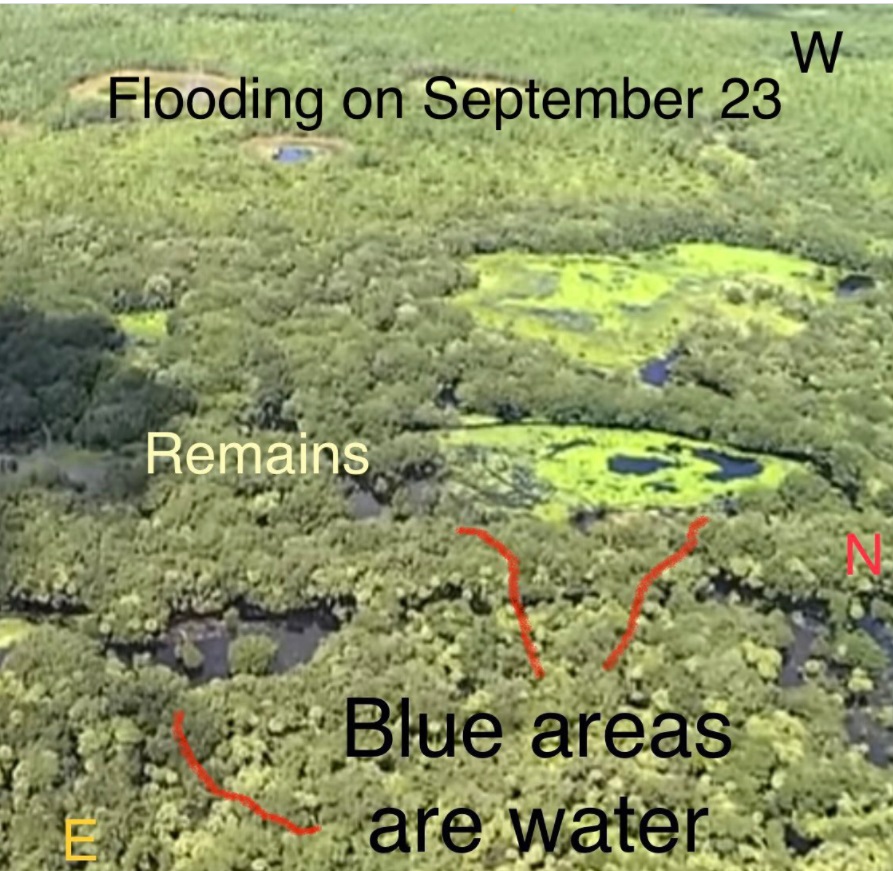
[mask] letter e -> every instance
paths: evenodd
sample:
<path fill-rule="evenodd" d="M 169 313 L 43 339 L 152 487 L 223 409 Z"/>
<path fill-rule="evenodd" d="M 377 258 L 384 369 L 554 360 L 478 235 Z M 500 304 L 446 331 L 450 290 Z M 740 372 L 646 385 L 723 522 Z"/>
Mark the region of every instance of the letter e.
<path fill-rule="evenodd" d="M 445 845 L 449 850 L 455 853 L 469 853 L 476 849 L 480 843 L 481 821 L 478 815 L 471 809 L 467 807 L 461 807 L 450 811 L 444 819 L 442 826 L 442 838 Z M 462 846 L 457 845 L 453 839 L 453 834 L 470 834 L 475 836 L 470 839 L 466 845 Z M 466 826 L 458 825 L 453 821 L 460 815 L 468 816 L 472 823 Z"/>
<path fill-rule="evenodd" d="M 65 819 L 65 855 L 66 861 L 73 862 L 88 862 L 97 861 L 96 855 L 76 855 L 72 853 L 72 845 L 75 843 L 93 843 L 94 839 L 92 836 L 75 836 L 71 833 L 74 826 L 96 826 L 96 819 Z"/>
<path fill-rule="evenodd" d="M 199 476 L 207 474 L 213 470 L 214 464 L 214 453 L 212 448 L 208 443 L 196 442 L 189 447 L 186 454 L 186 465 L 190 473 Z M 203 463 L 208 464 L 203 468 L 199 468 L 195 463 Z M 202 455 L 198 455 L 200 451 Z"/>

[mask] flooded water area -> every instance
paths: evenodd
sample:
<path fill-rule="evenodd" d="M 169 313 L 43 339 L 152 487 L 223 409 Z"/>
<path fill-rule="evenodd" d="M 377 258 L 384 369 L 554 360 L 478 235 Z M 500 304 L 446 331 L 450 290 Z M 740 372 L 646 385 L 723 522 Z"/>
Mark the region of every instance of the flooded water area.
<path fill-rule="evenodd" d="M 813 676 L 823 673 L 847 687 L 848 700 L 844 724 L 848 740 L 864 749 L 866 759 L 874 765 L 886 767 L 893 762 L 893 726 L 885 721 L 883 712 L 893 701 L 893 628 L 874 617 L 864 617 L 856 621 L 856 629 L 867 634 L 883 653 L 885 664 L 872 679 L 873 688 L 866 693 L 854 692 L 851 680 L 854 673 L 852 668 L 830 660 L 832 655 L 826 644 L 830 635 L 827 626 L 813 617 L 796 613 L 791 617 L 792 641 L 784 651 L 779 683 L 784 690 L 792 690 L 804 685 L 810 678 L 810 660 L 813 664 Z"/>
<path fill-rule="evenodd" d="M 846 699 L 842 731 L 849 743 L 860 747 L 871 764 L 885 767 L 893 763 L 893 722 L 889 715 L 893 710 L 893 625 L 875 616 L 866 616 L 835 627 L 828 609 L 817 600 L 795 602 L 786 595 L 771 595 L 765 588 L 749 587 L 745 579 L 722 574 L 714 577 L 698 595 L 699 600 L 748 607 L 766 614 L 782 612 L 786 615 L 791 637 L 781 650 L 782 658 L 778 680 L 782 705 L 792 704 L 796 709 L 795 694 L 810 683 L 817 682 L 827 689 L 832 687 Z M 855 663 L 865 661 L 865 646 L 874 647 L 871 668 L 856 668 Z M 854 660 L 853 651 L 858 648 L 863 655 Z M 867 671 L 871 674 L 870 683 L 863 683 Z"/>
<path fill-rule="evenodd" d="M 893 730 L 880 724 L 870 711 L 863 708 L 854 708 L 847 711 L 846 727 L 849 740 L 854 743 L 865 747 L 867 760 L 874 765 L 887 768 L 893 760 Z"/>
<path fill-rule="evenodd" d="M 0 490 L 13 490 L 17 488 L 40 486 L 55 489 L 65 489 L 89 498 L 117 498 L 122 495 L 140 492 L 145 484 L 144 467 L 135 456 L 101 453 L 65 446 L 48 449 L 38 448 L 22 454 L 0 453 Z"/>
<path fill-rule="evenodd" d="M 352 616 L 356 604 L 351 599 L 332 603 L 320 604 L 280 614 L 267 613 L 255 608 L 243 607 L 231 609 L 225 616 L 192 616 L 175 619 L 164 633 L 153 640 L 131 643 L 107 640 L 102 645 L 107 654 L 132 667 L 154 664 L 167 668 L 186 677 L 194 686 L 218 679 L 226 679 L 241 673 L 260 675 L 286 673 L 310 661 L 326 638 L 341 628 Z M 19 643 L 40 626 L 49 626 L 76 631 L 82 621 L 95 622 L 87 609 L 56 608 L 19 602 L 14 613 L 0 613 L 0 669 L 4 665 Z M 96 645 L 95 635 L 83 635 L 85 643 Z"/>
<path fill-rule="evenodd" d="M 805 670 L 806 665 L 812 653 L 814 644 L 823 629 L 820 621 L 812 617 L 796 612 L 790 617 L 790 623 L 793 636 L 792 643 L 783 651 L 782 665 L 779 680 L 781 688 L 790 688 L 801 686 L 806 679 Z"/>
<path fill-rule="evenodd" d="M 332 607 L 320 606 L 299 610 L 280 616 L 253 615 L 233 620 L 214 617 L 191 618 L 175 621 L 163 636 L 153 643 L 142 645 L 109 644 L 109 649 L 120 658 L 132 664 L 148 660 L 185 676 L 194 684 L 202 684 L 217 679 L 226 679 L 239 672 L 248 670 L 254 673 L 283 674 L 309 661 L 325 638 L 340 628 L 343 622 Z"/>

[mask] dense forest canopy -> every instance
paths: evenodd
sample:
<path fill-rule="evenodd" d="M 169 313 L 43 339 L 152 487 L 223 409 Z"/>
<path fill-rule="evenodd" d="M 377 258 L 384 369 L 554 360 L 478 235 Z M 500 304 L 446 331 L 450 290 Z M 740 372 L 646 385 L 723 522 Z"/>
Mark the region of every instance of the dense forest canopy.
<path fill-rule="evenodd" d="M 694 852 L 648 857 L 655 868 L 887 871 L 893 866 L 893 588 L 889 572 L 845 574 L 845 533 L 887 534 L 893 505 L 893 236 L 893 118 L 879 99 L 893 82 L 893 16 L 881 7 L 150 7 L 13 7 L 0 11 L 0 685 L 0 868 L 64 868 L 63 819 L 96 817 L 96 869 L 179 871 L 390 868 L 396 859 L 370 850 L 371 814 L 380 807 L 473 806 L 483 819 L 482 848 L 463 857 L 436 846 L 410 860 L 415 868 L 630 868 L 640 855 L 518 852 L 506 808 L 612 806 L 622 793 L 649 807 L 710 807 Z M 616 84 L 627 74 L 647 88 L 704 86 L 694 119 L 513 122 L 503 130 L 465 119 L 433 121 L 421 110 L 425 77 L 445 73 L 470 83 Z M 151 71 L 175 81 L 226 81 L 246 75 L 291 88 L 320 86 L 334 99 L 312 141 L 288 121 L 111 120 L 96 80 L 117 70 Z M 662 712 L 727 714 L 734 748 L 724 759 L 623 760 L 604 754 L 543 764 L 526 744 L 540 712 L 633 711 L 646 723 Z M 439 721 L 447 711 L 495 713 L 508 736 L 496 761 L 345 758 L 344 700 L 359 695 L 412 703 Z M 145 476 L 146 432 L 174 430 L 187 442 L 311 440 L 369 445 L 367 475 Z M 181 760 L 169 728 L 174 710 L 184 709 L 190 743 L 217 782 L 323 832 L 299 839 L 207 794 Z M 483 525 L 519 556 L 523 596 L 548 676 L 533 681 L 506 596 L 504 566 L 492 551 L 454 532 L 457 525 Z M 678 546 L 699 513 L 711 516 L 697 550 L 652 589 L 633 645 L 610 673 L 600 665 L 624 630 L 636 579 Z M 722 119 L 723 80 L 777 78 L 784 110 L 772 121 Z M 335 97 L 352 85 L 402 87 L 408 97 L 404 119 L 348 120 Z M 845 31 L 837 72 L 799 72 L 789 32 Z"/>

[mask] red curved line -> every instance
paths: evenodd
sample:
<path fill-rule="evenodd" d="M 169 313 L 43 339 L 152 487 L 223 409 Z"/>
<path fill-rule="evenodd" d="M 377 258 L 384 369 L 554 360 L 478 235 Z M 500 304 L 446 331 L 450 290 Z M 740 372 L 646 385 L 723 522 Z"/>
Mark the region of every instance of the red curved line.
<path fill-rule="evenodd" d="M 257 802 L 245 795 L 224 790 L 218 786 L 198 761 L 193 752 L 183 731 L 184 712 L 179 710 L 174 713 L 172 732 L 179 746 L 180 751 L 187 763 L 205 787 L 213 796 L 241 804 L 265 821 L 281 826 L 296 835 L 311 835 L 320 831 L 321 826 L 299 827 L 284 817 L 270 813 L 262 808 Z"/>
<path fill-rule="evenodd" d="M 530 625 L 521 599 L 519 586 L 520 566 L 518 559 L 511 550 L 483 529 L 474 527 L 457 527 L 456 532 L 461 535 L 474 535 L 481 539 L 487 545 L 495 550 L 505 559 L 508 566 L 508 581 L 509 599 L 513 607 L 520 630 L 523 645 L 529 662 L 537 679 L 541 679 L 545 673 L 540 661 L 536 646 L 532 639 Z"/>
<path fill-rule="evenodd" d="M 701 515 L 690 524 L 686 536 L 686 540 L 683 545 L 649 571 L 638 584 L 625 631 L 619 643 L 603 662 L 603 670 L 609 670 L 613 668 L 629 644 L 636 630 L 646 594 L 654 580 L 667 569 L 677 564 L 693 552 L 698 543 L 698 532 L 709 522 L 709 518 Z"/>

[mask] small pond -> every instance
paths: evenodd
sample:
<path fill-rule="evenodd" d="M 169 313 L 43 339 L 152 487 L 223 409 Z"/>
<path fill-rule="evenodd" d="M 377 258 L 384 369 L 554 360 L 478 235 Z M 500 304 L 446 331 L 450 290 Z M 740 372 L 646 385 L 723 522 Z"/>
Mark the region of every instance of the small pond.
<path fill-rule="evenodd" d="M 677 351 L 672 351 L 665 355 L 649 359 L 644 365 L 639 368 L 639 377 L 641 382 L 650 386 L 661 387 L 665 385 L 669 380 L 674 362 L 678 359 L 679 355 Z"/>
<path fill-rule="evenodd" d="M 880 674 L 874 675 L 874 688 L 866 695 L 854 695 L 846 688 L 853 669 L 836 659 L 829 613 L 819 600 L 795 602 L 786 595 L 773 595 L 765 588 L 748 587 L 744 579 L 721 574 L 712 577 L 709 583 L 698 595 L 700 601 L 710 600 L 721 603 L 735 602 L 763 613 L 781 610 L 787 615 L 792 637 L 783 650 L 778 685 L 783 692 L 795 692 L 814 679 L 824 686 L 831 683 L 842 696 L 848 697 L 843 724 L 848 742 L 864 746 L 866 759 L 873 765 L 886 766 L 893 762 L 893 728 L 881 724 L 878 716 L 893 698 L 893 627 L 878 618 L 867 616 L 855 621 L 855 626 L 869 635 L 886 655 L 887 664 Z M 815 673 L 805 667 L 811 659 L 815 668 Z"/>
<path fill-rule="evenodd" d="M 691 453 L 698 459 L 715 464 L 719 469 L 707 473 L 705 477 L 709 481 L 723 482 L 756 477 L 764 470 L 761 463 L 754 458 L 735 456 L 709 448 L 692 448 Z M 608 459 L 608 467 L 611 472 L 621 474 L 648 475 L 678 465 L 675 463 L 654 457 L 641 457 L 617 454 Z M 666 492 L 673 492 L 661 487 Z"/>
<path fill-rule="evenodd" d="M 863 273 L 850 273 L 841 278 L 836 287 L 836 292 L 838 296 L 851 296 L 860 292 L 873 289 L 876 285 L 875 279 L 868 275 Z"/>
<path fill-rule="evenodd" d="M 289 164 L 303 163 L 308 162 L 316 156 L 314 150 L 306 146 L 294 145 L 283 145 L 276 150 L 273 156 L 273 160 L 280 163 Z"/>
<path fill-rule="evenodd" d="M 763 470 L 762 464 L 754 458 L 748 457 L 735 456 L 708 448 L 696 448 L 692 452 L 697 458 L 714 463 L 720 468 L 716 471 L 707 474 L 708 480 L 723 482 L 758 476 Z"/>
<path fill-rule="evenodd" d="M 608 458 L 608 467 L 611 472 L 622 474 L 647 475 L 674 466 L 671 462 L 652 457 L 640 457 L 618 454 Z"/>

